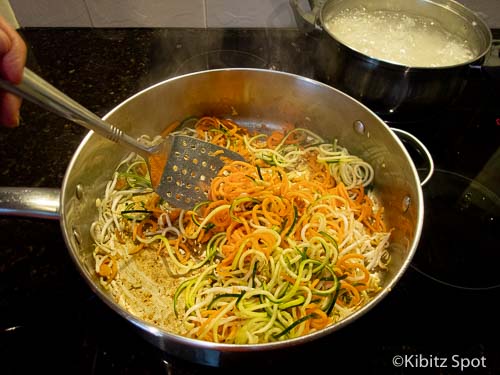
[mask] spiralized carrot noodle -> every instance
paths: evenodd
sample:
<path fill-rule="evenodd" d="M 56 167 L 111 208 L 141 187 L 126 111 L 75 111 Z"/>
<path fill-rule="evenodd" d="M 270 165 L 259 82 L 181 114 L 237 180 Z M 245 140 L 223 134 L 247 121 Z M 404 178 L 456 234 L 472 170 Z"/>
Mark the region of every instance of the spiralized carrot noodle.
<path fill-rule="evenodd" d="M 145 160 L 132 153 L 120 163 L 97 202 L 98 218 L 90 227 L 94 244 L 95 271 L 103 287 L 107 289 L 117 303 L 139 318 L 173 333 L 203 340 L 235 344 L 257 344 L 293 338 L 323 329 L 343 319 L 362 307 L 380 291 L 382 275 L 390 260 L 388 249 L 390 236 L 383 219 L 383 209 L 372 192 L 374 172 L 370 165 L 338 144 L 336 140 L 326 140 L 308 130 L 287 125 L 285 132 L 253 133 L 229 119 L 205 117 L 189 120 L 193 126 L 180 126 L 176 132 L 194 136 L 239 152 L 247 161 L 228 161 L 210 185 L 207 200 L 189 210 L 180 210 L 163 201 L 152 189 L 150 176 L 159 172 L 147 170 Z M 162 139 L 143 136 L 139 141 L 152 146 Z"/>

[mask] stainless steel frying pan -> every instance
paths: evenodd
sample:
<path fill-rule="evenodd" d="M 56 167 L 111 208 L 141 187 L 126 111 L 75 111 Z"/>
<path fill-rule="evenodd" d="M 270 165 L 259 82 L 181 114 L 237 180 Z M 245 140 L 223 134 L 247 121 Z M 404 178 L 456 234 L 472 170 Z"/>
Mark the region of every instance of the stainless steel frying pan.
<path fill-rule="evenodd" d="M 421 184 L 415 167 L 399 138 L 382 120 L 362 104 L 334 88 L 306 78 L 277 71 L 249 69 L 226 69 L 200 72 L 174 78 L 157 84 L 138 93 L 121 104 L 103 118 L 131 135 L 158 134 L 168 124 L 191 115 L 199 116 L 208 114 L 231 117 L 238 122 L 251 128 L 264 124 L 273 127 L 287 122 L 310 129 L 328 139 L 335 138 L 352 152 L 370 162 L 375 171 L 375 191 L 385 208 L 385 217 L 389 228 L 393 228 L 390 248 L 392 260 L 383 280 L 383 289 L 372 301 L 344 320 L 325 329 L 300 338 L 267 344 L 251 345 L 219 344 L 191 339 L 172 334 L 135 317 L 118 305 L 100 285 L 94 272 L 93 245 L 89 230 L 92 222 L 96 217 L 95 200 L 103 195 L 105 185 L 117 165 L 128 151 L 92 132 L 85 137 L 72 158 L 60 190 L 0 188 L 0 213 L 7 214 L 58 218 L 69 251 L 77 268 L 93 290 L 110 308 L 136 326 L 147 340 L 171 355 L 202 364 L 221 365 L 243 361 L 258 353 L 281 349 L 302 344 L 330 334 L 354 322 L 381 301 L 394 288 L 407 268 L 416 250 L 422 228 L 424 211 Z M 408 133 L 399 132 L 400 136 L 407 138 L 428 156 L 431 169 L 426 181 L 432 172 L 432 161 L 424 146 Z"/>

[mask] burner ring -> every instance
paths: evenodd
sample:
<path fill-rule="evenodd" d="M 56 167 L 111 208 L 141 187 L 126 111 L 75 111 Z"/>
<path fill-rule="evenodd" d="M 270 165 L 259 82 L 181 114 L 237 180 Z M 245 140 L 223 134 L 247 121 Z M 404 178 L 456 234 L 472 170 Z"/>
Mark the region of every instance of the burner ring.
<path fill-rule="evenodd" d="M 500 249 L 497 236 L 500 231 L 500 199 L 497 194 L 475 181 L 456 173 L 443 170 L 435 170 L 435 174 L 424 190 L 425 217 L 421 240 L 411 265 L 415 269 L 422 274 L 440 283 L 461 289 L 482 290 L 500 287 L 500 273 L 498 269 L 500 262 Z"/>
<path fill-rule="evenodd" d="M 268 68 L 268 63 L 262 58 L 254 54 L 247 52 L 235 50 L 217 49 L 191 56 L 182 62 L 175 71 L 174 75 L 178 75 L 211 69 L 232 68 L 257 68 L 264 69 Z"/>

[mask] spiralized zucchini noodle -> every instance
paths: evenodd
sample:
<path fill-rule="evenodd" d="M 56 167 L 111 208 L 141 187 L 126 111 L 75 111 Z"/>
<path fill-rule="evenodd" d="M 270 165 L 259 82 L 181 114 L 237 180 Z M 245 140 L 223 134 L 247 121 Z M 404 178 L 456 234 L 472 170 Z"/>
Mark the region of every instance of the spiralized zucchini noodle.
<path fill-rule="evenodd" d="M 119 304 L 135 316 L 175 334 L 219 343 L 242 344 L 267 343 L 301 336 L 320 330 L 345 318 L 369 302 L 380 290 L 384 271 L 391 259 L 388 249 L 390 236 L 383 219 L 383 209 L 373 193 L 374 169 L 359 157 L 352 155 L 335 141 L 329 141 L 306 129 L 287 126 L 278 131 L 251 132 L 228 118 L 203 117 L 191 120 L 195 126 L 175 130 L 226 147 L 241 154 L 246 161 L 228 161 L 211 184 L 207 200 L 188 210 L 181 210 L 166 203 L 153 191 L 146 161 L 133 153 L 120 163 L 106 187 L 103 197 L 97 200 L 98 218 L 91 226 L 91 234 L 95 243 L 95 269 L 101 283 Z M 146 144 L 156 144 L 160 139 L 143 136 L 140 140 Z"/>

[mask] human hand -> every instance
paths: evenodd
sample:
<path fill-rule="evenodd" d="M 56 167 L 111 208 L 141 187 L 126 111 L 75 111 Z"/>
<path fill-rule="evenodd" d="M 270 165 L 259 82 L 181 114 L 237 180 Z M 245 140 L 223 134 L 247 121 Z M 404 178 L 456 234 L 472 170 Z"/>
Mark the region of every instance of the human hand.
<path fill-rule="evenodd" d="M 23 71 L 26 61 L 27 50 L 25 42 L 17 32 L 0 16 L 0 77 L 12 83 L 17 84 L 22 80 Z M 16 127 L 19 123 L 19 114 L 21 103 L 21 99 L 13 94 L 5 92 L 0 92 L 0 124 L 9 127 Z"/>

